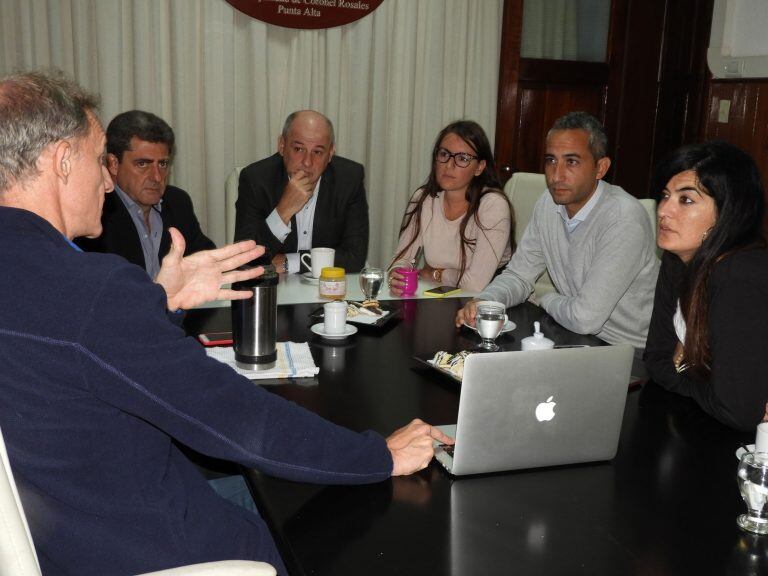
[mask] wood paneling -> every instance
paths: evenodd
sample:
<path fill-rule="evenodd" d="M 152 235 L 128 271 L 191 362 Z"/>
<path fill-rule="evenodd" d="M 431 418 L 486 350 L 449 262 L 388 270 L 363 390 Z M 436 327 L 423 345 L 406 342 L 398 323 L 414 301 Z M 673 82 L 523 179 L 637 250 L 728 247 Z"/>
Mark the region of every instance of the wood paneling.
<path fill-rule="evenodd" d="M 709 84 L 708 105 L 704 112 L 703 133 L 703 140 L 721 139 L 740 147 L 753 157 L 761 174 L 766 199 L 768 203 L 768 81 L 762 80 L 740 81 L 713 81 Z M 721 100 L 730 100 L 730 113 L 726 122 L 719 122 L 718 115 Z M 763 224 L 764 235 L 768 239 L 768 213 L 766 213 Z"/>
<path fill-rule="evenodd" d="M 761 173 L 764 186 L 768 181 L 768 81 L 758 80 L 737 82 L 731 81 L 712 81 L 709 88 L 708 105 L 704 112 L 703 140 L 721 139 L 738 146 L 750 154 L 756 162 Z M 730 113 L 726 123 L 722 123 L 717 120 L 721 100 L 730 100 Z"/>
<path fill-rule="evenodd" d="M 630 6 L 626 38 L 625 70 L 617 120 L 617 128 L 612 171 L 608 178 L 640 198 L 650 195 L 649 184 L 654 166 L 671 151 L 683 144 L 697 141 L 699 137 L 700 117 L 708 76 L 706 65 L 706 50 L 711 22 L 712 0 L 649 0 L 645 2 L 633 1 Z"/>
<path fill-rule="evenodd" d="M 599 118 L 603 117 L 604 84 L 583 84 L 573 85 L 520 82 L 520 101 L 519 122 L 516 136 L 518 144 L 514 158 L 514 163 L 520 171 L 533 172 L 542 172 L 546 133 L 556 119 L 570 111 L 577 110 L 587 111 Z"/>

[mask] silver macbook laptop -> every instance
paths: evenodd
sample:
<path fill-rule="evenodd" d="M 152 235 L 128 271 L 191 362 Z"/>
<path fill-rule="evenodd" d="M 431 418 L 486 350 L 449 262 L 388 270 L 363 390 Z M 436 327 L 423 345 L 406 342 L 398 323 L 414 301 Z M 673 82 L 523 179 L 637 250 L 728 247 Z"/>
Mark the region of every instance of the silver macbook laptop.
<path fill-rule="evenodd" d="M 634 350 L 630 345 L 592 347 L 474 354 L 467 357 L 464 367 L 457 424 L 438 427 L 457 441 L 452 450 L 437 446 L 434 457 L 453 475 L 473 474 L 613 459 L 617 450 Z"/>

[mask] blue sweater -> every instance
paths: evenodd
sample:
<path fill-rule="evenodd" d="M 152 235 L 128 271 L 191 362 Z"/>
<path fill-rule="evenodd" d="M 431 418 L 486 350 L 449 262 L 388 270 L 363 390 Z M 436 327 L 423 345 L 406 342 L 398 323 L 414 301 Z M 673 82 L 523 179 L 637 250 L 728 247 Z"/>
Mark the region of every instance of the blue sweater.
<path fill-rule="evenodd" d="M 136 574 L 185 564 L 226 559 L 257 559 L 283 567 L 264 520 L 217 497 L 197 470 L 172 443 L 173 439 L 207 455 L 240 463 L 275 476 L 306 482 L 350 484 L 377 482 L 389 477 L 393 465 L 383 437 L 370 432 L 359 434 L 337 426 L 262 389 L 206 355 L 200 345 L 167 319 L 164 289 L 152 283 L 142 269 L 114 255 L 78 252 L 46 221 L 24 210 L 0 208 L 0 326 L 0 423 L 44 575 L 65 574 Z"/>

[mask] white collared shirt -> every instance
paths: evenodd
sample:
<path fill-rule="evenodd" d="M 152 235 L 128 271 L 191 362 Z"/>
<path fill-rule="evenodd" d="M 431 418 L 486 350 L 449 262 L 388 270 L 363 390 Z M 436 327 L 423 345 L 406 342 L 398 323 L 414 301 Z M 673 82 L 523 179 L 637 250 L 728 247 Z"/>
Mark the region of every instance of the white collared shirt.
<path fill-rule="evenodd" d="M 311 197 L 303 207 L 296 213 L 297 235 L 297 250 L 308 250 L 312 248 L 312 239 L 314 218 L 320 186 L 322 178 L 319 178 L 315 186 Z M 280 242 L 284 242 L 292 230 L 291 222 L 284 223 L 275 209 L 267 217 L 266 222 L 271 232 Z M 300 269 L 300 256 L 298 252 L 294 253 L 286 254 L 289 273 L 297 273 Z"/>
<path fill-rule="evenodd" d="M 566 231 L 569 235 L 573 233 L 581 222 L 585 221 L 599 200 L 604 188 L 603 180 L 599 180 L 597 184 L 596 189 L 586 204 L 571 218 L 569 218 L 566 209 L 564 205 L 557 205 L 556 208 L 564 223 Z"/>

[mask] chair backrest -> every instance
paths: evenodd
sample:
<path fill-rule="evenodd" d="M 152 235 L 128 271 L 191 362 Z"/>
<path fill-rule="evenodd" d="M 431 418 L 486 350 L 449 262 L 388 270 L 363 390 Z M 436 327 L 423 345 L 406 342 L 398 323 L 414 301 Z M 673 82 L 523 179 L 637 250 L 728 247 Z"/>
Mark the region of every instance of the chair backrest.
<path fill-rule="evenodd" d="M 655 238 L 657 234 L 658 222 L 656 214 L 656 200 L 649 198 L 644 198 L 639 200 L 639 201 L 646 211 L 650 220 L 652 229 L 654 233 Z"/>
<path fill-rule="evenodd" d="M 544 174 L 520 172 L 516 172 L 506 184 L 504 190 L 511 202 L 515 217 L 515 239 L 517 246 L 531 218 L 535 204 L 547 188 Z M 555 291 L 553 284 L 547 272 L 545 270 L 537 280 L 534 287 L 534 296 L 537 301 L 545 294 Z"/>
<path fill-rule="evenodd" d="M 520 172 L 516 172 L 503 188 L 508 197 L 514 209 L 516 226 L 515 235 L 515 241 L 519 244 L 520 239 L 532 216 L 533 209 L 536 202 L 546 190 L 546 182 L 544 174 Z"/>
<path fill-rule="evenodd" d="M 655 200 L 650 198 L 644 198 L 639 200 L 645 209 L 651 222 L 651 227 L 654 234 L 654 242 L 656 241 L 658 232 L 658 221 L 656 211 L 657 204 Z M 661 259 L 663 251 L 656 245 L 656 254 L 659 259 Z"/>
<path fill-rule="evenodd" d="M 40 569 L 34 546 L 12 472 L 1 430 L 0 431 L 0 463 L 2 467 L 0 474 L 0 576 L 40 576 Z"/>
<path fill-rule="evenodd" d="M 0 429 L 0 464 L 3 468 L 0 472 L 0 576 L 41 576 L 39 563 L 10 465 L 3 437 Z M 234 560 L 191 565 L 148 573 L 144 576 L 216 576 L 275 576 L 276 570 L 268 563 Z"/>
<path fill-rule="evenodd" d="M 225 198 L 226 206 L 225 210 L 226 224 L 226 243 L 233 242 L 235 230 L 236 206 L 236 202 L 238 195 L 239 175 L 243 167 L 236 167 L 229 175 L 226 180 L 225 187 Z"/>

